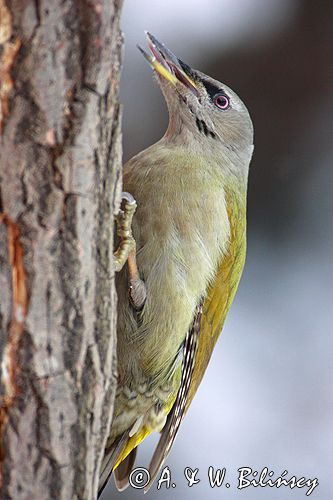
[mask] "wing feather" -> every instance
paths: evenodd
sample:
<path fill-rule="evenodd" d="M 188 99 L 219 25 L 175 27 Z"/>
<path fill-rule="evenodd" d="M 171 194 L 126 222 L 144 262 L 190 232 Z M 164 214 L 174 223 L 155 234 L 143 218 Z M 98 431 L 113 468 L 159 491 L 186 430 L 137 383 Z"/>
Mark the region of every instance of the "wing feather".
<path fill-rule="evenodd" d="M 204 302 L 200 326 L 200 334 L 198 344 L 198 349 L 189 392 L 186 405 L 186 411 L 191 403 L 202 379 L 212 354 L 214 347 L 223 327 L 228 312 L 238 287 L 245 261 L 246 251 L 246 219 L 241 209 L 236 210 L 239 205 L 236 201 L 229 198 L 227 205 L 230 224 L 230 240 L 227 254 L 222 258 L 215 277 L 208 290 L 207 296 Z M 232 195 L 227 193 L 229 197 Z M 229 209 L 233 206 L 233 210 Z"/>
<path fill-rule="evenodd" d="M 245 261 L 246 245 L 245 233 L 246 227 L 246 221 L 244 207 L 237 208 L 237 202 L 229 199 L 227 207 L 233 207 L 233 211 L 227 209 L 230 223 L 230 240 L 227 254 L 223 256 L 214 278 L 208 289 L 207 295 L 204 301 L 200 303 L 195 314 L 194 320 L 185 340 L 183 361 L 180 387 L 176 397 L 170 401 L 170 409 L 166 423 L 161 433 L 161 437 L 153 455 L 149 468 L 150 474 L 150 480 L 144 491 L 149 489 L 169 453 L 185 414 L 200 384 L 210 359 L 213 349 L 220 334 L 226 317 L 237 289 Z M 112 453 L 112 458 L 104 471 L 102 483 L 103 487 L 113 469 L 117 467 L 137 445 L 151 433 L 144 427 L 138 435 L 128 438 L 120 451 L 118 447 L 118 457 L 114 460 L 115 453 Z M 127 475 L 133 465 L 135 454 L 125 466 Z M 126 474 L 121 474 L 123 481 Z"/>
<path fill-rule="evenodd" d="M 243 217 L 239 218 L 238 210 L 228 211 L 231 231 L 228 253 L 222 259 L 214 279 L 209 287 L 207 295 L 196 316 L 192 327 L 187 336 L 187 344 L 182 371 L 181 383 L 176 400 L 168 416 L 167 422 L 162 431 L 160 440 L 156 448 L 149 467 L 150 475 L 150 480 L 144 491 L 147 491 L 156 477 L 169 452 L 178 432 L 182 420 L 199 386 L 208 364 L 213 350 L 221 331 L 226 317 L 237 289 L 244 265 L 246 250 L 246 242 L 245 233 L 247 220 Z"/>
<path fill-rule="evenodd" d="M 175 402 L 168 416 L 167 422 L 163 428 L 159 442 L 155 450 L 149 466 L 150 479 L 145 489 L 145 493 L 149 489 L 156 477 L 161 467 L 168 455 L 174 442 L 183 418 L 185 414 L 186 403 L 191 383 L 191 379 L 194 368 L 200 330 L 200 323 L 202 312 L 202 308 L 203 300 L 197 307 L 193 323 L 191 328 L 187 334 L 184 345 L 184 351 L 182 369 L 181 382 Z"/>

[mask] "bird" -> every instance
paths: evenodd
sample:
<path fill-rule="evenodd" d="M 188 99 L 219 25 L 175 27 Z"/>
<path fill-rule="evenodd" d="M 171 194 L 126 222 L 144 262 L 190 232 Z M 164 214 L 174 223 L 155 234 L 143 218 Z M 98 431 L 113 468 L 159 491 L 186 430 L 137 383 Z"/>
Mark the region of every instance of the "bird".
<path fill-rule="evenodd" d="M 117 343 L 118 377 L 113 418 L 101 468 L 99 487 L 100 494 L 113 471 L 117 488 L 121 491 L 127 487 L 135 463 L 137 447 L 151 432 L 161 432 L 160 438 L 149 465 L 149 478 L 144 491 L 149 489 L 170 452 L 182 421 L 202 379 L 239 284 L 246 256 L 246 222 L 248 171 L 254 147 L 253 126 L 248 110 L 237 94 L 226 85 L 187 65 L 147 31 L 148 52 L 138 47 L 152 68 L 167 105 L 169 117 L 167 130 L 161 139 L 129 160 L 123 168 L 123 200 L 117 221 L 118 227 L 119 247 L 115 253 L 116 286 L 118 297 Z"/>

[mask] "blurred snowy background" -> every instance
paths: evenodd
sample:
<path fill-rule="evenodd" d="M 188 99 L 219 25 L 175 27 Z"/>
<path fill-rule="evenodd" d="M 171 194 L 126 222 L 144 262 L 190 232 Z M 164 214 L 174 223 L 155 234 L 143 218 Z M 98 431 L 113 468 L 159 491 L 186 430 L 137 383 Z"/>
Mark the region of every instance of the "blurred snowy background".
<path fill-rule="evenodd" d="M 247 465 L 260 472 L 265 465 L 278 476 L 285 469 L 299 477 L 318 478 L 320 484 L 310 497 L 317 500 L 333 499 L 332 473 L 333 469 L 332 427 L 333 411 L 333 223 L 333 119 L 333 38 L 332 34 L 333 2 L 320 0 L 183 0 L 153 1 L 124 0 L 122 23 L 125 39 L 125 58 L 120 98 L 124 107 L 124 161 L 162 137 L 167 124 L 167 114 L 163 98 L 147 64 L 136 48 L 136 42 L 145 45 L 144 29 L 148 29 L 187 63 L 232 87 L 246 103 L 251 113 L 255 129 L 255 150 L 249 181 L 248 232 L 248 258 L 238 293 L 200 389 L 185 419 L 168 461 L 176 489 L 157 491 L 155 484 L 145 499 L 197 499 L 296 500 L 305 498 L 306 489 L 247 488 L 241 491 L 237 490 L 237 469 Z M 230 488 L 210 488 L 207 479 L 208 465 L 226 468 Z M 105 492 L 102 500 L 143 498 L 143 492 L 130 488 L 120 495 L 111 484 Z M 183 474 L 185 466 L 200 469 L 200 484 L 188 489 Z M 138 465 L 147 465 L 158 436 L 140 446 Z"/>

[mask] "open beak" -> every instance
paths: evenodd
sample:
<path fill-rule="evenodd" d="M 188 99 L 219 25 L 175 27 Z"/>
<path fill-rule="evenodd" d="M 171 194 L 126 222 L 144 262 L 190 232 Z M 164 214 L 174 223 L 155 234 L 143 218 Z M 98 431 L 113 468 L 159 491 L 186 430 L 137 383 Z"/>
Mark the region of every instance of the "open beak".
<path fill-rule="evenodd" d="M 137 46 L 153 69 L 161 76 L 175 86 L 180 82 L 193 92 L 197 97 L 199 94 L 198 89 L 195 83 L 189 75 L 184 71 L 178 58 L 166 47 L 147 31 L 146 33 L 149 47 L 151 54 L 149 54 L 139 46 Z"/>

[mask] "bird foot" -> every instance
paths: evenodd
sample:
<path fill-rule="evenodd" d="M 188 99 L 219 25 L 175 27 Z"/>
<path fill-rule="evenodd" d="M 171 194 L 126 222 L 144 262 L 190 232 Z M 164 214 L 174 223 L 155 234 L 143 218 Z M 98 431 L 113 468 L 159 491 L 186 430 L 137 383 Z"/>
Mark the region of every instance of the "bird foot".
<path fill-rule="evenodd" d="M 133 196 L 129 193 L 123 191 L 121 206 L 116 218 L 117 234 L 120 239 L 119 245 L 117 249 L 114 253 L 114 267 L 116 272 L 121 271 L 128 259 L 130 253 L 136 250 L 135 240 L 132 234 L 132 221 L 137 205 Z"/>
<path fill-rule="evenodd" d="M 128 269 L 129 298 L 133 307 L 138 311 L 142 309 L 146 299 L 146 289 L 145 284 L 140 277 L 136 261 L 136 243 L 132 233 L 132 224 L 133 216 L 137 207 L 134 197 L 129 193 L 123 191 L 121 207 L 117 216 L 116 222 L 117 226 L 117 234 L 120 239 L 119 245 L 117 249 L 114 253 L 114 261 L 115 271 L 117 272 L 121 271 L 127 261 Z"/>

